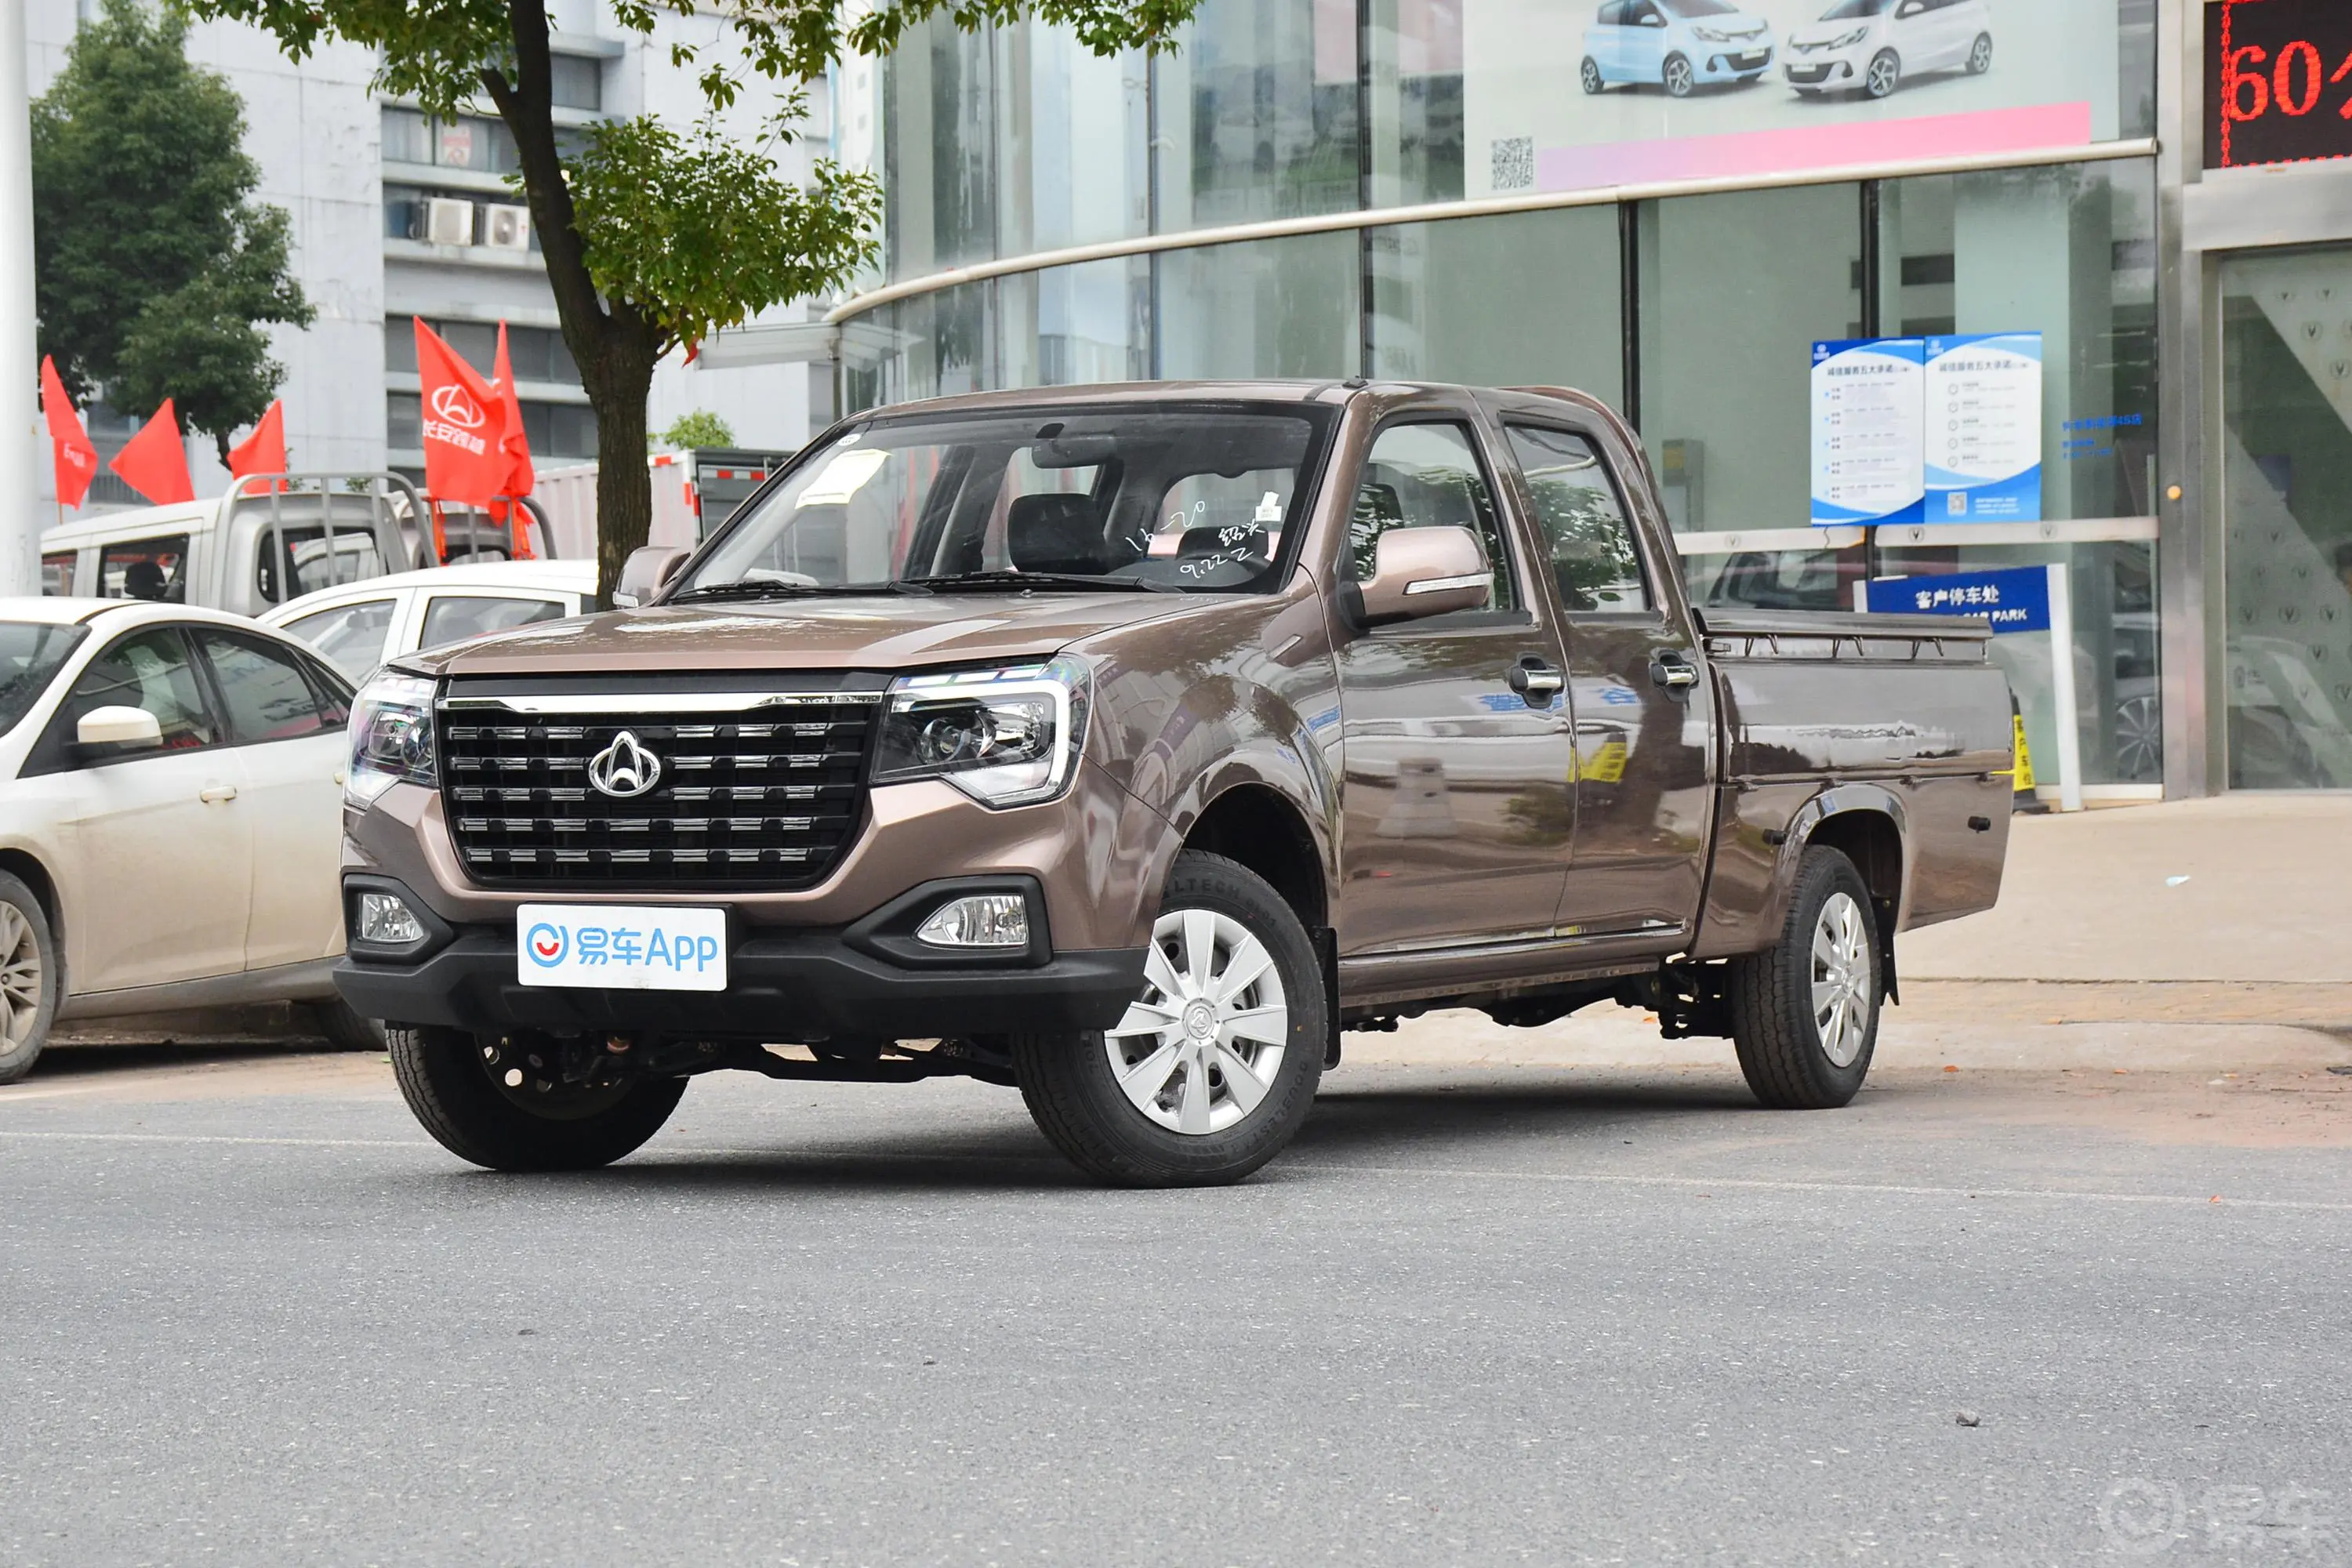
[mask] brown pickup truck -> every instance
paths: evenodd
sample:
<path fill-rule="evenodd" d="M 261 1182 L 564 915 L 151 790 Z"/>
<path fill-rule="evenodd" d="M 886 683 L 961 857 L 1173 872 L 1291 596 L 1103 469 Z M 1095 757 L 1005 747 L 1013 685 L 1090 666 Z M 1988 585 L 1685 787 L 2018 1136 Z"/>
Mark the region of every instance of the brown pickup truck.
<path fill-rule="evenodd" d="M 1130 1185 L 1227 1183 L 1255 1170 L 1296 1134 L 1347 1032 L 1444 1007 L 1533 1027 L 1611 999 L 1653 1008 L 1667 1036 L 1728 1035 L 1755 1094 L 1775 1108 L 1836 1108 L 1857 1093 L 1895 979 L 1894 933 L 1993 905 L 2011 819 L 2011 709 L 1979 621 L 1696 611 L 1689 604 L 1643 448 L 1605 406 L 1578 393 L 1354 382 L 1097 387 L 960 397 L 855 416 L 814 442 L 696 552 L 640 551 L 607 612 L 398 660 L 358 699 L 346 813 L 344 996 L 388 1024 L 399 1083 L 426 1129 L 464 1159 L 509 1170 L 602 1165 L 644 1143 L 704 1070 L 873 1082 L 956 1073 L 1019 1088 L 1047 1137 L 1093 1176 Z"/>

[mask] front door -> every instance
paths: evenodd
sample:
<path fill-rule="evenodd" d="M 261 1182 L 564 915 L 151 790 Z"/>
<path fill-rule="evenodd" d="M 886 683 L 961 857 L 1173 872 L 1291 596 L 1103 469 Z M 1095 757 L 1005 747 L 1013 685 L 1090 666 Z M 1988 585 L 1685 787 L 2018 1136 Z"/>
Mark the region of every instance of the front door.
<path fill-rule="evenodd" d="M 1647 938 L 1671 952 L 1693 928 L 1700 903 L 1709 830 L 1713 706 L 1670 563 L 1647 559 L 1622 498 L 1634 493 L 1628 456 L 1596 428 L 1511 422 L 1506 433 L 1549 561 L 1553 592 L 1567 625 L 1570 689 L 1574 727 L 1575 847 L 1557 919 L 1565 936 Z"/>
<path fill-rule="evenodd" d="M 1543 689 L 1558 683 L 1563 653 L 1556 625 L 1535 604 L 1471 424 L 1465 421 L 1393 423 L 1377 436 L 1361 476 L 1343 575 L 1368 575 L 1378 535 L 1394 527 L 1469 526 L 1486 542 L 1494 584 L 1488 609 L 1381 628 L 1351 639 L 1339 654 L 1344 763 L 1343 884 L 1338 918 L 1341 953 L 1349 957 L 1549 933 L 1573 836 L 1573 805 L 1568 784 L 1574 746 L 1564 703 Z M 1527 697 L 1512 688 L 1515 667 L 1539 674 Z"/>
<path fill-rule="evenodd" d="M 69 984 L 77 994 L 237 973 L 242 971 L 252 868 L 252 811 L 237 789 L 236 764 L 178 627 L 152 626 L 118 637 L 86 667 L 25 766 L 60 804 L 67 858 L 60 877 Z M 108 705 L 137 707 L 156 715 L 163 749 L 87 764 L 70 746 L 81 715 Z"/>

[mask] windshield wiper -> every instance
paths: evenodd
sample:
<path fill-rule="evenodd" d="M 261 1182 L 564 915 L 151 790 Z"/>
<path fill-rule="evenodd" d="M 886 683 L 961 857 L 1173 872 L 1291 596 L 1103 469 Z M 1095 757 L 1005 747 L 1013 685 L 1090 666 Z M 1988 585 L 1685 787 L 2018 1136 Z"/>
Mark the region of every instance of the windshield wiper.
<path fill-rule="evenodd" d="M 821 596 L 866 596 L 883 593 L 914 596 L 929 596 L 932 591 L 913 581 L 896 581 L 835 584 L 798 584 L 770 579 L 745 579 L 732 582 L 700 585 L 680 591 L 669 598 L 668 603 L 711 599 Z"/>
<path fill-rule="evenodd" d="M 994 570 L 910 580 L 929 590 L 960 591 L 966 590 L 1053 588 L 1075 591 L 1179 593 L 1185 592 L 1181 586 L 1135 578 L 1118 578 L 1079 574 Z"/>

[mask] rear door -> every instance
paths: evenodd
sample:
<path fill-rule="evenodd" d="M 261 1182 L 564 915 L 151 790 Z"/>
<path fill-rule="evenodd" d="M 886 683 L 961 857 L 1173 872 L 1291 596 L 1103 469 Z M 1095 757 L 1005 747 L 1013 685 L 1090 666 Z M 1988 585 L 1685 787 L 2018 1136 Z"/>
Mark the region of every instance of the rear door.
<path fill-rule="evenodd" d="M 1353 520 L 1338 572 L 1342 581 L 1367 576 L 1380 534 L 1398 527 L 1468 526 L 1483 539 L 1495 580 L 1489 608 L 1384 627 L 1352 637 L 1339 652 L 1344 764 L 1342 881 L 1338 926 L 1345 957 L 1548 938 L 1568 864 L 1574 818 L 1566 780 L 1574 741 L 1558 691 L 1563 652 L 1559 627 L 1530 590 L 1526 551 L 1508 528 L 1476 424 L 1465 409 L 1393 416 L 1375 436 L 1359 479 Z M 1543 672 L 1539 701 L 1513 689 L 1514 668 Z"/>
<path fill-rule="evenodd" d="M 1513 414 L 1504 426 L 1526 509 L 1542 537 L 1549 591 L 1566 624 L 1574 754 L 1568 767 L 1575 795 L 1576 843 L 1557 919 L 1565 936 L 1643 939 L 1669 952 L 1685 939 L 1698 914 L 1711 816 L 1715 712 L 1674 564 L 1654 557 L 1647 541 L 1664 537 L 1662 519 L 1653 533 L 1637 520 L 1653 518 L 1630 454 L 1599 421 L 1536 419 Z"/>
<path fill-rule="evenodd" d="M 250 910 L 240 966 L 258 970 L 331 955 L 340 947 L 340 842 L 347 699 L 335 677 L 281 643 L 247 633 L 204 625 L 194 631 L 224 714 L 241 798 L 253 822 L 254 846 L 246 871 Z"/>

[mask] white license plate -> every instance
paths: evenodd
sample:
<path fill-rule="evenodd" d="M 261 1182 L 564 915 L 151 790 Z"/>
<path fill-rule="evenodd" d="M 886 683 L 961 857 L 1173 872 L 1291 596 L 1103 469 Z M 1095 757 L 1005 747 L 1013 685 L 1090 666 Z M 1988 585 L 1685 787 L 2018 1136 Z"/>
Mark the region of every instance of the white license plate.
<path fill-rule="evenodd" d="M 615 905 L 525 904 L 518 910 L 518 979 L 524 985 L 643 990 L 722 991 L 727 987 L 727 911 L 713 908 Z"/>

